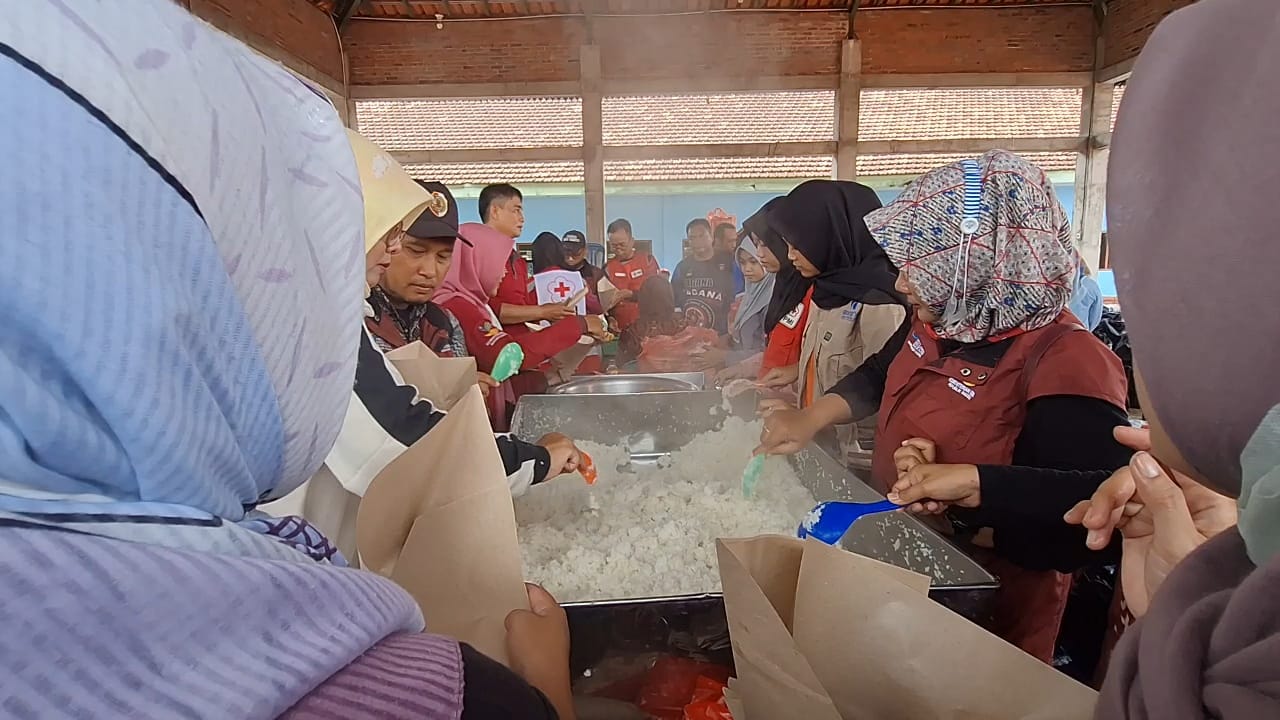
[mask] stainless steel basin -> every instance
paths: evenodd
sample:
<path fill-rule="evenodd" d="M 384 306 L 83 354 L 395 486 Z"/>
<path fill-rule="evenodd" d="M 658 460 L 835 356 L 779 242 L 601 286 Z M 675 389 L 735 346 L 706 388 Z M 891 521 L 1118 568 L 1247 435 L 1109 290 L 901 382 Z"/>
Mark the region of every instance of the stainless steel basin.
<path fill-rule="evenodd" d="M 574 396 L 525 395 L 518 402 L 510 429 L 518 438 L 535 439 L 550 431 L 563 432 L 576 439 L 612 444 L 624 444 L 631 450 L 633 463 L 648 462 L 683 447 L 694 435 L 721 427 L 726 414 L 721 393 L 715 391 Z M 932 595 L 942 603 L 972 618 L 981 614 L 987 599 L 997 586 L 995 578 L 973 560 L 918 520 L 899 512 L 871 517 L 856 524 L 840 543 L 848 550 L 933 577 Z M 788 459 L 800 479 L 819 501 L 835 500 L 876 501 L 882 497 L 818 447 L 812 446 Z M 624 598 L 591 605 L 688 599 L 684 597 Z"/>
<path fill-rule="evenodd" d="M 517 436 L 531 441 L 550 431 L 561 431 L 577 439 L 628 446 L 633 464 L 653 461 L 682 447 L 696 434 L 722 427 L 726 412 L 720 391 L 701 392 L 652 392 L 631 394 L 525 395 L 517 404 L 510 430 Z M 660 652 L 733 666 L 722 595 L 710 589 L 703 593 L 565 603 L 571 630 L 571 667 L 576 677 L 589 677 L 605 658 Z M 977 563 L 916 519 L 899 512 L 870 517 L 856 524 L 842 541 L 843 548 L 932 577 L 931 598 L 973 621 L 984 621 L 998 581 Z M 882 497 L 819 448 L 812 446 L 789 459 L 798 476 L 819 501 L 839 499 L 874 502 Z"/>
<path fill-rule="evenodd" d="M 548 394 L 563 395 L 621 395 L 662 392 L 686 392 L 703 390 L 705 380 L 703 373 L 678 373 L 674 374 L 635 374 L 579 376 L 548 390 Z"/>

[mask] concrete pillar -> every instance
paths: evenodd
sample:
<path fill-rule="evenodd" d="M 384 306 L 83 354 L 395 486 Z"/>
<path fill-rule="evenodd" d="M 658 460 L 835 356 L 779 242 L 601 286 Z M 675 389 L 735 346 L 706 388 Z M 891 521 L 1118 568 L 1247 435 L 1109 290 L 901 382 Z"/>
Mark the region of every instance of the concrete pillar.
<path fill-rule="evenodd" d="M 836 174 L 837 178 L 843 180 L 855 180 L 857 173 L 856 166 L 859 123 L 861 83 L 861 52 L 860 41 L 856 39 L 848 39 L 843 42 L 841 60 L 841 70 L 836 100 L 837 141 Z"/>
<path fill-rule="evenodd" d="M 1101 257 L 1101 241 L 1105 211 L 1106 181 L 1109 156 L 1110 122 L 1114 88 L 1113 84 L 1095 84 L 1085 89 L 1085 101 L 1082 105 L 1082 134 L 1087 138 L 1085 150 L 1077 164 L 1073 226 L 1081 254 L 1093 270 L 1098 269 Z"/>
<path fill-rule="evenodd" d="M 598 45 L 585 45 L 580 47 L 580 72 L 582 111 L 582 156 L 583 160 L 586 216 L 586 234 L 589 242 L 605 244 L 605 200 L 603 147 L 602 96 L 600 50 Z"/>
<path fill-rule="evenodd" d="M 339 112 L 343 114 L 343 120 L 347 127 L 358 131 L 358 121 L 357 116 L 356 101 L 352 100 L 345 100 L 339 108 Z"/>

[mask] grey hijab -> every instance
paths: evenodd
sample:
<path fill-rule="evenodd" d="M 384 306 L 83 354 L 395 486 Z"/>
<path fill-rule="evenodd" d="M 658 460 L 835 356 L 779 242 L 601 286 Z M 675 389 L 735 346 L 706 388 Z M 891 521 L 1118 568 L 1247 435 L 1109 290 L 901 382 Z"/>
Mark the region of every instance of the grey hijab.
<path fill-rule="evenodd" d="M 1119 289 L 1138 366 L 1164 430 L 1187 461 L 1220 491 L 1240 497 L 1239 528 L 1216 536 L 1182 561 L 1170 574 L 1153 599 L 1148 613 L 1124 635 L 1113 657 L 1097 708 L 1097 718 L 1171 720 L 1280 718 L 1280 446 L 1280 326 L 1274 313 L 1280 302 L 1280 245 L 1275 236 L 1280 214 L 1274 191 L 1280 182 L 1280 5 L 1276 0 L 1202 0 L 1169 16 L 1157 29 L 1137 63 L 1120 115 L 1110 165 L 1108 209 Z"/>

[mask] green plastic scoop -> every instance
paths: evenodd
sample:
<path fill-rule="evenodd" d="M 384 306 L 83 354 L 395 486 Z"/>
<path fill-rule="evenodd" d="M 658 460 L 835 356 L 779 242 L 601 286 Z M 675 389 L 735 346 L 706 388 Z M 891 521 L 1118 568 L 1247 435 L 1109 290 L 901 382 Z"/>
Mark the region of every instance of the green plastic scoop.
<path fill-rule="evenodd" d="M 524 352 L 518 343 L 512 342 L 503 347 L 495 361 L 491 375 L 497 382 L 503 382 L 517 373 L 524 362 Z"/>
<path fill-rule="evenodd" d="M 757 485 L 764 468 L 765 461 L 767 456 L 762 454 L 754 456 L 747 465 L 743 473 L 742 480 L 742 489 L 744 498 L 749 499 L 753 496 Z"/>

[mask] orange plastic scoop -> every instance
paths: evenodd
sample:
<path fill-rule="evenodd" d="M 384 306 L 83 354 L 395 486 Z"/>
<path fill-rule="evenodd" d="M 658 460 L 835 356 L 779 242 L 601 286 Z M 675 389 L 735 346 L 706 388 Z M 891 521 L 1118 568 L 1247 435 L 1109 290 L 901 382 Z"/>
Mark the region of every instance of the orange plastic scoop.
<path fill-rule="evenodd" d="M 588 485 L 594 485 L 598 478 L 598 474 L 591 457 L 585 452 L 580 452 L 581 461 L 578 470 Z"/>

